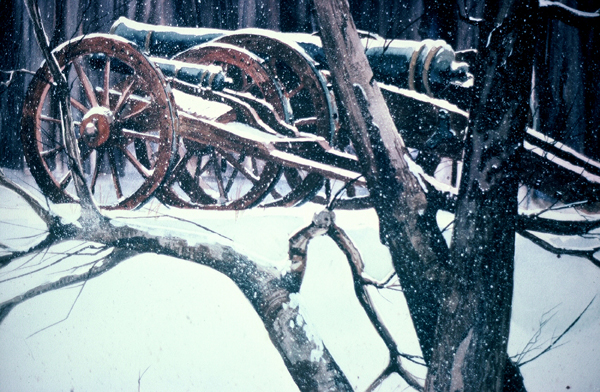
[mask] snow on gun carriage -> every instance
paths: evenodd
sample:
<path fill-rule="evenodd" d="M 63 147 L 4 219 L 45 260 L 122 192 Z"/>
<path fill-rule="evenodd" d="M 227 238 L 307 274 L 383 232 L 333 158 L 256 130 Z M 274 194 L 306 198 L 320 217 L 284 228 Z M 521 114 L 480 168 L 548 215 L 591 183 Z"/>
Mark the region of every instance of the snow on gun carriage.
<path fill-rule="evenodd" d="M 328 79 L 327 65 L 318 36 L 257 30 L 228 31 L 209 29 L 171 28 L 141 24 L 121 18 L 113 26 L 110 34 L 91 34 L 63 43 L 54 52 L 70 83 L 71 104 L 80 153 L 88 183 L 99 206 L 106 208 L 135 208 L 153 195 L 168 205 L 214 209 L 244 209 L 260 204 L 265 206 L 292 205 L 314 198 L 323 188 L 326 200 L 338 189 L 345 186 L 350 204 L 365 205 L 369 195 L 361 183 L 359 162 L 340 123 L 335 93 Z M 453 50 L 441 41 L 386 41 L 370 34 L 362 35 L 368 57 L 394 119 L 408 146 L 418 151 L 425 170 L 433 173 L 442 156 L 453 160 L 452 181 L 456 181 L 456 161 L 461 158 L 461 132 L 466 128 L 468 114 L 443 98 L 461 105 L 470 80 L 466 63 L 457 62 Z M 29 168 L 43 193 L 55 203 L 78 200 L 60 131 L 60 119 L 48 68 L 42 65 L 30 84 L 23 109 L 22 139 Z M 547 186 L 549 177 L 575 184 L 571 193 L 586 191 L 585 197 L 595 197 L 600 181 L 600 164 L 532 130 L 527 135 L 525 155 L 535 169 L 523 176 L 527 185 L 538 187 L 552 196 L 572 197 L 568 190 Z"/>

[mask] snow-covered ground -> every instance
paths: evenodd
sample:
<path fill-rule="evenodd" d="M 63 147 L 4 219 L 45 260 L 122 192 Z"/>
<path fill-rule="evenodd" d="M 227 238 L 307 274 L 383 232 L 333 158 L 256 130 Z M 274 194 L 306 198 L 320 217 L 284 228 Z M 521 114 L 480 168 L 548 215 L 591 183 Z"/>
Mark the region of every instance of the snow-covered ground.
<path fill-rule="evenodd" d="M 40 295 L 14 308 L 0 325 L 0 391 L 293 391 L 297 389 L 259 319 L 248 302 L 228 278 L 208 268 L 187 261 L 144 253 L 125 261 L 106 273 L 86 283 Z M 301 292 L 302 305 L 332 354 L 357 390 L 364 390 L 387 364 L 387 351 L 354 297 L 350 272 L 345 258 L 329 238 L 317 238 L 310 244 L 307 271 Z M 518 355 L 543 324 L 536 346 L 544 347 L 567 327 L 594 297 L 600 297 L 600 269 L 586 260 L 568 257 L 557 258 L 522 238 L 517 238 L 514 303 L 509 352 Z M 118 216 L 168 214 L 194 221 L 232 239 L 253 254 L 259 254 L 277 264 L 286 263 L 289 236 L 308 224 L 321 206 L 310 204 L 296 208 L 280 208 L 227 212 L 170 209 L 151 202 L 142 211 L 110 213 Z M 586 313 L 561 341 L 561 345 L 521 368 L 529 392 L 573 391 L 584 392 L 600 391 L 600 298 L 596 298 Z M 90 245 L 71 241 L 55 246 L 37 256 L 16 260 L 0 270 L 0 303 L 42 282 L 55 280 L 73 265 L 98 258 L 91 249 L 53 264 L 66 252 L 72 253 Z M 390 254 L 379 242 L 376 216 L 373 210 L 336 211 L 338 225 L 347 231 L 363 255 L 367 273 L 376 278 L 384 278 L 391 270 Z M 43 227 L 14 193 L 0 187 L 0 244 L 21 248 L 39 240 Z M 389 290 L 372 290 L 375 304 L 383 315 L 401 350 L 411 354 L 420 354 L 415 334 L 401 292 Z M 398 376 L 392 376 L 379 388 L 380 392 L 409 390 Z M 50 266 L 28 278 L 6 280 L 36 266 Z M 164 217 L 153 222 L 167 227 L 178 222 Z M 451 220 L 451 215 L 441 213 L 438 220 L 444 225 Z M 409 367 L 422 378 L 426 370 L 415 365 Z M 30 183 L 30 177 L 10 172 L 22 182 Z M 536 354 L 539 350 L 525 356 L 524 361 Z"/>

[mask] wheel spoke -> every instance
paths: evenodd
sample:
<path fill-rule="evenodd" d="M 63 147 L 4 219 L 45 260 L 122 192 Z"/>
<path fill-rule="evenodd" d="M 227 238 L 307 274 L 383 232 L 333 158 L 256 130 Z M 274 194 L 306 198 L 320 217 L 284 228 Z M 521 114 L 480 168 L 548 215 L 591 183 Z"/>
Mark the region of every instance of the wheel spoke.
<path fill-rule="evenodd" d="M 212 162 L 212 156 L 204 165 L 203 167 L 201 164 L 202 160 L 202 156 L 198 156 L 196 168 L 194 175 L 195 182 L 199 182 L 200 176 L 207 170 L 209 166 Z"/>
<path fill-rule="evenodd" d="M 155 143 L 159 143 L 160 139 L 160 137 L 159 136 L 135 131 L 123 129 L 122 131 L 122 135 L 128 139 L 142 139 L 151 142 Z"/>
<path fill-rule="evenodd" d="M 240 163 L 244 161 L 238 162 L 232 155 L 227 153 L 221 152 L 222 156 L 237 170 L 242 173 L 242 175 L 252 182 L 253 184 L 257 184 L 259 182 L 260 178 L 256 176 Z"/>
<path fill-rule="evenodd" d="M 135 83 L 135 78 L 133 77 L 129 77 L 127 83 L 124 88 L 118 101 L 113 112 L 116 114 L 118 114 L 128 99 L 132 92 L 132 88 Z"/>
<path fill-rule="evenodd" d="M 89 79 L 78 60 L 74 59 L 73 64 L 82 85 L 85 91 L 87 97 L 93 108 L 99 106 L 97 100 L 93 87 Z"/>
<path fill-rule="evenodd" d="M 136 169 L 145 179 L 150 178 L 154 170 L 146 168 L 128 149 L 121 145 L 118 145 L 119 149 L 124 153 L 126 157 L 132 164 Z"/>
<path fill-rule="evenodd" d="M 317 117 L 305 117 L 307 118 L 302 118 L 294 121 L 294 126 L 299 127 L 312 125 L 316 125 L 318 120 Z"/>
<path fill-rule="evenodd" d="M 77 100 L 73 97 L 70 97 L 70 101 L 73 106 L 81 112 L 83 113 L 87 113 L 89 110 L 89 108 Z"/>
<path fill-rule="evenodd" d="M 59 185 L 60 189 L 62 190 L 66 189 L 72 178 L 72 174 L 71 170 L 69 170 L 64 177 L 60 180 Z"/>
<path fill-rule="evenodd" d="M 242 84 L 240 90 L 242 92 L 248 92 L 255 84 L 252 82 L 254 81 L 250 82 L 248 80 L 248 76 L 246 75 L 242 75 Z"/>
<path fill-rule="evenodd" d="M 300 174 L 298 169 L 292 168 L 285 168 L 284 171 L 284 176 L 288 184 L 292 189 L 298 186 L 302 183 L 303 179 Z"/>
<path fill-rule="evenodd" d="M 40 120 L 53 123 L 60 124 L 61 124 L 61 120 L 56 118 L 50 117 L 42 114 L 41 116 L 40 114 Z"/>
<path fill-rule="evenodd" d="M 118 199 L 121 199 L 123 197 L 122 190 L 119 178 L 116 162 L 113 151 L 109 151 L 108 153 L 109 157 L 109 163 L 111 170 L 111 172 L 116 193 Z"/>
<path fill-rule="evenodd" d="M 246 156 L 245 153 L 241 153 L 239 158 L 235 161 L 239 165 L 234 165 L 234 169 L 229 179 L 225 188 L 226 193 L 229 193 L 231 189 L 239 171 L 236 166 L 243 166 L 241 165 L 244 160 Z"/>
<path fill-rule="evenodd" d="M 165 185 L 170 186 L 177 178 L 183 170 L 185 170 L 186 166 L 189 161 L 193 156 L 193 152 L 187 151 L 184 156 L 179 159 L 171 171 L 171 173 L 164 183 Z"/>
<path fill-rule="evenodd" d="M 292 99 L 295 96 L 303 89 L 305 88 L 304 83 L 300 83 L 299 85 L 290 91 L 284 93 L 285 95 L 288 99 Z"/>
<path fill-rule="evenodd" d="M 131 112 L 120 118 L 123 120 L 127 120 L 139 115 L 140 114 L 145 111 L 153 105 L 150 101 L 140 99 L 130 103 Z M 159 111 L 158 109 L 157 112 Z"/>
<path fill-rule="evenodd" d="M 257 177 L 257 179 L 259 175 L 258 168 L 256 159 L 253 155 L 251 158 L 252 171 L 253 175 Z"/>
<path fill-rule="evenodd" d="M 274 187 L 270 193 L 272 197 L 276 200 L 278 200 L 282 198 L 283 197 Z"/>
<path fill-rule="evenodd" d="M 104 75 L 104 82 L 103 101 L 103 105 L 108 108 L 110 108 L 110 98 L 109 100 L 110 92 L 109 90 L 110 86 L 110 76 L 111 58 L 109 57 L 108 56 L 105 64 Z"/>
<path fill-rule="evenodd" d="M 227 195 L 224 188 L 223 183 L 223 179 L 221 173 L 221 158 L 218 153 L 213 153 L 212 158 L 212 163 L 214 174 L 216 179 L 219 192 L 220 195 L 223 200 L 227 201 Z"/>
<path fill-rule="evenodd" d="M 62 145 L 60 146 L 58 146 L 49 150 L 43 151 L 39 154 L 45 159 L 51 159 L 55 157 L 57 153 L 63 150 L 64 148 Z"/>

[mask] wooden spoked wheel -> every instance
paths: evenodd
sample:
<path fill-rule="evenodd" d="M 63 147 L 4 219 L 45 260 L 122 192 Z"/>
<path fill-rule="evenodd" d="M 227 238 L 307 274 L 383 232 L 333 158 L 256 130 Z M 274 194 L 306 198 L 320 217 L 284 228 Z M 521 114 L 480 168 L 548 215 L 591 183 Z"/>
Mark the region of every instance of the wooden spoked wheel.
<path fill-rule="evenodd" d="M 289 103 L 292 112 L 291 123 L 301 131 L 324 137 L 327 141 L 331 141 L 336 131 L 337 111 L 326 82 L 323 76 L 316 67 L 314 62 L 296 42 L 287 41 L 282 37 L 268 36 L 253 32 L 242 32 L 221 37 L 216 40 L 241 47 L 254 53 L 264 60 L 270 73 L 282 86 L 284 96 Z M 283 172 L 285 181 L 279 181 L 274 189 L 283 197 L 265 205 L 274 206 L 289 206 L 299 204 L 312 198 L 322 187 L 324 183 L 324 177 L 317 174 L 291 168 L 284 168 Z"/>
<path fill-rule="evenodd" d="M 314 62 L 298 44 L 277 33 L 263 35 L 254 31 L 228 35 L 218 38 L 217 42 L 226 42 L 249 50 L 266 60 L 269 71 L 282 85 L 285 98 L 289 100 L 292 113 L 292 123 L 301 131 L 324 137 L 329 142 L 333 144 L 338 125 L 338 114 L 334 99 L 327 85 L 327 81 Z M 283 168 L 283 176 L 286 180 L 276 183 L 275 190 L 285 196 L 267 205 L 272 206 L 293 206 L 312 199 L 316 202 L 326 203 L 329 196 L 333 196 L 347 184 L 336 181 L 331 181 L 318 174 L 290 168 Z M 350 184 L 345 192 L 340 193 L 341 197 L 337 205 L 343 208 L 362 208 L 369 204 L 367 189 L 356 189 Z M 313 198 L 324 186 L 325 197 Z"/>
<path fill-rule="evenodd" d="M 178 161 L 158 196 L 166 203 L 177 206 L 210 209 L 243 209 L 252 207 L 269 197 L 272 186 L 280 177 L 282 166 L 240 153 L 222 150 L 216 145 L 205 145 L 182 137 L 178 147 Z M 221 67 L 226 77 L 226 88 L 262 99 L 271 104 L 276 114 L 283 119 L 289 119 L 289 111 L 285 106 L 281 90 L 262 65 L 262 60 L 255 55 L 243 49 L 231 45 L 208 43 L 187 50 L 175 56 L 173 60 L 202 65 L 217 65 Z"/>
<path fill-rule="evenodd" d="M 61 68 L 68 79 L 72 115 L 85 178 L 98 206 L 109 209 L 135 208 L 148 199 L 159 186 L 169 169 L 173 155 L 176 118 L 172 97 L 165 88 L 166 82 L 151 62 L 127 41 L 118 37 L 99 34 L 92 34 L 63 43 L 54 52 Z M 48 67 L 44 65 L 39 69 L 29 86 L 24 104 L 22 122 L 22 140 L 29 168 L 42 192 L 54 202 L 72 202 L 78 200 L 61 129 L 61 122 L 53 79 Z"/>
<path fill-rule="evenodd" d="M 285 98 L 289 101 L 292 113 L 291 123 L 300 131 L 322 136 L 328 140 L 332 138 L 336 128 L 337 113 L 329 92 L 326 81 L 315 65 L 313 60 L 307 55 L 301 47 L 294 42 L 288 42 L 273 36 L 268 36 L 255 33 L 236 33 L 218 38 L 217 42 L 230 44 L 248 50 L 264 60 L 265 66 L 271 75 L 281 84 Z"/>

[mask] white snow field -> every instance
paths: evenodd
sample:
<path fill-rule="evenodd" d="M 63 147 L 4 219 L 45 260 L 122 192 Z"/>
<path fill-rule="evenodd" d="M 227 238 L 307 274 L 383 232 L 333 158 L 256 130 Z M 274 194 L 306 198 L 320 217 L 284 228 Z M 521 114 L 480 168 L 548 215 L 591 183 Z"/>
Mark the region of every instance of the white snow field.
<path fill-rule="evenodd" d="M 102 275 L 79 285 L 42 294 L 15 307 L 0 325 L 0 392 L 44 391 L 296 391 L 296 387 L 254 310 L 236 287 L 226 276 L 192 262 L 151 254 L 143 254 L 127 260 Z M 587 260 L 570 257 L 556 257 L 520 237 L 517 241 L 515 287 L 509 353 L 516 356 L 541 329 L 535 346 L 540 348 L 524 356 L 523 361 L 536 355 L 569 326 L 593 298 L 597 297 L 584 315 L 554 349 L 521 368 L 529 392 L 600 391 L 600 297 L 600 269 Z M 309 247 L 308 266 L 301 292 L 301 307 L 357 391 L 364 390 L 380 373 L 388 362 L 386 349 L 354 297 L 350 272 L 345 258 L 330 238 L 313 239 Z M 311 203 L 295 208 L 256 209 L 233 212 L 170 209 L 153 202 L 135 212 L 110 212 L 110 216 L 152 216 L 167 214 L 196 222 L 234 240 L 238 245 L 280 267 L 287 264 L 288 237 L 307 224 L 322 207 Z M 0 304 L 40 284 L 54 281 L 75 267 L 98 259 L 89 244 L 68 240 L 36 255 L 15 260 L 0 270 Z M 372 209 L 357 211 L 337 211 L 337 222 L 351 237 L 364 257 L 367 273 L 381 280 L 392 270 L 389 252 L 379 243 L 377 217 Z M 13 249 L 24 249 L 43 238 L 43 226 L 16 194 L 0 186 L 0 243 Z M 403 352 L 420 355 L 414 330 L 401 291 L 372 290 L 374 301 Z M 164 217 L 144 219 L 166 234 L 174 230 L 188 230 L 183 222 Z M 390 376 L 377 391 L 400 391 L 411 390 L 398 376 Z M 75 218 L 77 208 L 70 205 L 53 207 Z M 404 362 L 418 377 L 425 377 L 425 368 Z M 19 172 L 8 173 L 22 183 L 31 183 L 31 179 Z M 439 223 L 445 226 L 453 216 L 440 212 Z M 86 254 L 64 258 L 63 254 L 85 249 Z"/>

